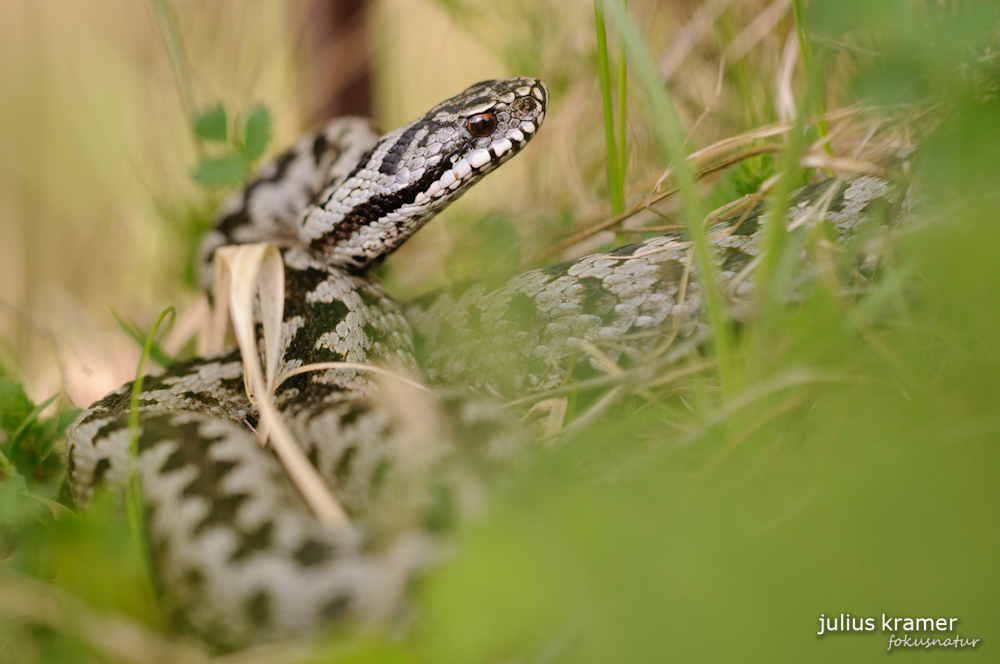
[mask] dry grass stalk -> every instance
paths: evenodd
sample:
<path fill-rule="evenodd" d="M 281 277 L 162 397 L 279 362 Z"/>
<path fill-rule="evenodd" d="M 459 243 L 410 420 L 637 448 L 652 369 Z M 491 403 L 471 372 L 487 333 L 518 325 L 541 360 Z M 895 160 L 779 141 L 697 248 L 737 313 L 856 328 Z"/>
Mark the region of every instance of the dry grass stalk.
<path fill-rule="evenodd" d="M 332 530 L 349 529 L 351 525 L 347 514 L 302 451 L 285 425 L 274 404 L 274 392 L 280 384 L 290 377 L 314 371 L 334 370 L 367 372 L 389 377 L 424 392 L 431 392 L 426 387 L 401 374 L 376 366 L 346 362 L 326 362 L 303 365 L 277 376 L 284 302 L 284 268 L 280 252 L 274 245 L 261 243 L 222 247 L 216 251 L 215 302 L 216 306 L 208 336 L 211 350 L 221 350 L 229 317 L 244 363 L 244 380 L 248 398 L 259 410 L 260 418 L 257 433 L 262 445 L 270 441 L 289 475 L 318 518 Z M 254 294 L 258 294 L 262 318 L 265 366 L 261 368 L 255 329 L 253 308 Z"/>
<path fill-rule="evenodd" d="M 659 67 L 661 75 L 664 81 L 668 81 L 699 42 L 714 25 L 716 21 L 733 0 L 709 0 L 701 5 L 692 17 L 684 26 L 678 34 L 671 39 L 669 45 L 663 52 L 659 60 Z"/>
<path fill-rule="evenodd" d="M 270 437 L 275 451 L 289 475 L 319 520 L 331 530 L 344 530 L 352 527 L 347 514 L 287 430 L 273 402 L 273 392 L 278 361 L 284 301 L 284 270 L 280 252 L 272 245 L 263 243 L 223 247 L 216 251 L 216 297 L 217 307 L 212 339 L 221 345 L 225 330 L 224 318 L 227 307 L 244 364 L 244 380 L 248 397 L 259 409 L 260 421 L 257 432 L 263 445 Z M 266 368 L 262 370 L 257 349 L 253 309 L 254 292 L 258 292 L 263 319 L 264 343 Z"/>

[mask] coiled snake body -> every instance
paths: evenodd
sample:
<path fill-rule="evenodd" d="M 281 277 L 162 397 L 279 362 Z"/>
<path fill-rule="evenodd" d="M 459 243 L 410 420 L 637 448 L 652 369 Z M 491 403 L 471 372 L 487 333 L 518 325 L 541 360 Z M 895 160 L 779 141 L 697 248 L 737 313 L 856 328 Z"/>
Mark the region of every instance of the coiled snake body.
<path fill-rule="evenodd" d="M 181 623 L 221 645 L 230 646 L 308 631 L 322 621 L 342 617 L 381 618 L 391 613 L 420 554 L 421 533 L 439 510 L 441 488 L 428 474 L 441 478 L 440 462 L 462 426 L 477 427 L 499 412 L 475 400 L 437 401 L 377 388 L 368 374 L 339 370 L 292 377 L 277 389 L 275 400 L 288 427 L 356 524 L 350 532 L 330 532 L 312 516 L 270 452 L 259 448 L 250 429 L 256 414 L 243 392 L 243 364 L 236 353 L 177 365 L 144 384 L 138 463 L 150 548 L 163 597 Z M 526 145 L 543 120 L 548 91 L 539 80 L 523 78 L 484 82 L 443 103 L 415 121 L 379 138 L 362 119 L 336 120 L 263 168 L 260 176 L 226 206 L 219 224 L 204 242 L 203 281 L 210 286 L 212 251 L 223 244 L 267 241 L 282 245 L 287 287 L 279 372 L 312 362 L 372 363 L 416 375 L 410 329 L 399 307 L 366 270 L 383 259 L 443 207 Z M 129 435 L 127 419 L 131 387 L 126 385 L 83 412 L 68 434 L 68 479 L 76 502 L 85 506 L 101 483 L 120 486 L 127 482 Z M 502 436 L 491 435 L 484 454 L 494 454 Z"/>
<path fill-rule="evenodd" d="M 700 293 L 686 243 L 669 235 L 553 267 L 524 273 L 493 292 L 481 286 L 400 307 L 368 272 L 452 200 L 525 146 L 544 119 L 549 93 L 538 79 L 518 78 L 479 83 L 407 125 L 379 137 L 364 119 L 338 119 L 262 168 L 259 177 L 225 205 L 220 222 L 203 243 L 202 283 L 212 286 L 212 252 L 221 245 L 266 241 L 281 245 L 287 282 L 279 375 L 306 363 L 340 361 L 375 364 L 417 376 L 416 344 L 425 377 L 438 383 L 473 385 L 508 397 L 549 383 L 564 373 L 581 340 L 604 340 L 609 356 L 623 366 L 640 361 L 666 326 L 687 336 L 699 325 Z M 352 530 L 333 532 L 317 522 L 270 451 L 260 448 L 252 432 L 258 414 L 245 395 L 238 352 L 183 363 L 146 380 L 141 398 L 138 470 L 154 567 L 164 601 L 181 624 L 226 648 L 306 632 L 333 618 L 385 619 L 397 609 L 407 580 L 426 557 L 427 535 L 477 493 L 468 471 L 479 461 L 505 459 L 514 453 L 518 439 L 492 402 L 463 395 L 435 397 L 398 389 L 353 370 L 333 370 L 290 377 L 276 390 L 275 401 L 289 429 L 352 519 Z M 86 505 L 101 484 L 120 487 L 127 483 L 129 383 L 84 411 L 68 432 L 68 480 L 77 504 Z M 756 253 L 756 214 L 716 241 L 723 278 L 732 279 Z M 839 191 L 828 204 L 832 221 L 846 233 L 857 209 L 888 193 L 884 182 L 861 180 Z M 593 359 L 581 363 L 576 376 L 603 370 Z"/>

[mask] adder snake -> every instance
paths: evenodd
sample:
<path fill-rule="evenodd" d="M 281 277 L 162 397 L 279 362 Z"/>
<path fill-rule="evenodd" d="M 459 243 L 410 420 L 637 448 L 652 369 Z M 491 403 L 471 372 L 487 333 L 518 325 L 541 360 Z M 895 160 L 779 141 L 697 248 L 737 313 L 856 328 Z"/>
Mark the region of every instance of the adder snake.
<path fill-rule="evenodd" d="M 368 272 L 445 206 L 524 147 L 542 124 L 548 101 L 546 86 L 536 79 L 518 78 L 478 83 L 409 124 L 379 137 L 366 120 L 339 118 L 260 169 L 258 177 L 224 206 L 219 223 L 202 244 L 202 283 L 211 287 L 213 251 L 221 245 L 268 241 L 283 247 L 286 289 L 280 373 L 311 362 L 341 361 L 376 364 L 444 385 L 474 385 L 480 392 L 511 397 L 556 383 L 575 362 L 577 379 L 607 369 L 594 359 L 576 362 L 580 340 L 601 340 L 611 360 L 624 367 L 640 362 L 668 329 L 686 336 L 701 325 L 697 270 L 681 237 L 666 236 L 520 275 L 495 290 L 481 284 L 400 306 Z M 259 447 L 252 431 L 258 415 L 244 393 L 242 362 L 236 352 L 185 362 L 146 380 L 141 398 L 138 470 L 144 499 L 149 546 L 163 600 L 181 625 L 226 648 L 310 631 L 330 619 L 384 620 L 398 609 L 408 579 L 426 561 L 429 541 L 440 525 L 477 502 L 475 467 L 514 456 L 521 438 L 492 400 L 454 391 L 437 397 L 398 389 L 351 369 L 292 376 L 278 387 L 275 401 L 290 430 L 356 526 L 340 533 L 326 529 L 314 518 L 270 451 Z M 68 479 L 76 503 L 86 506 L 99 486 L 124 487 L 129 467 L 129 383 L 84 411 L 68 433 Z M 715 240 L 722 277 L 731 281 L 756 255 L 758 212 Z M 885 182 L 861 177 L 829 199 L 827 218 L 848 234 L 863 206 L 890 193 Z"/>

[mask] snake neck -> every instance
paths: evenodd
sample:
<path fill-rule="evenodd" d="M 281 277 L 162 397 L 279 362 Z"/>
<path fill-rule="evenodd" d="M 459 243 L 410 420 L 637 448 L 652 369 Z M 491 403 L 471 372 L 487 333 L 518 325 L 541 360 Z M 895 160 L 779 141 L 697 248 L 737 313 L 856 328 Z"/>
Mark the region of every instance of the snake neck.
<path fill-rule="evenodd" d="M 517 153 L 528 143 L 543 120 L 549 95 L 543 83 L 535 78 L 515 78 L 481 82 L 437 106 L 414 121 L 382 136 L 344 181 L 322 192 L 304 214 L 298 237 L 330 265 L 360 273 L 383 260 L 430 219 L 486 175 Z"/>

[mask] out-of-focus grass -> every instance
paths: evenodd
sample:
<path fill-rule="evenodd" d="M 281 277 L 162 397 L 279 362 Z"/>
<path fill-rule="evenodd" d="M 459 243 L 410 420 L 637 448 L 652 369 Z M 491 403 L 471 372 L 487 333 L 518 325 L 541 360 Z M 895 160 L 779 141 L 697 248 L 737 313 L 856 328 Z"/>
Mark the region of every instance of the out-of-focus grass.
<path fill-rule="evenodd" d="M 996 3 L 987 2 L 908 3 L 805 2 L 828 110 L 865 98 L 882 104 L 895 133 L 930 107 L 940 126 L 919 148 L 902 181 L 918 189 L 924 214 L 913 224 L 881 233 L 874 222 L 846 247 L 833 243 L 823 229 L 790 234 L 783 242 L 788 276 L 815 270 L 819 278 L 774 280 L 774 301 L 792 305 L 763 307 L 732 331 L 731 385 L 722 399 L 717 380 L 699 372 L 640 396 L 626 396 L 601 420 L 555 450 L 538 450 L 523 476 L 500 491 L 485 521 L 460 534 L 456 559 L 418 584 L 413 628 L 403 637 L 332 635 L 308 661 L 352 662 L 867 661 L 884 656 L 888 633 L 816 635 L 819 616 L 882 617 L 957 617 L 961 636 L 984 639 L 973 656 L 990 657 L 992 630 L 1000 617 L 1000 535 L 995 516 L 1000 420 L 1000 325 L 996 154 L 1000 154 Z M 488 4 L 451 0 L 437 3 L 480 40 L 509 74 L 537 75 L 549 84 L 554 104 L 538 137 L 517 162 L 518 197 L 487 192 L 435 224 L 454 251 L 423 260 L 427 245 L 385 270 L 389 284 L 401 284 L 405 266 L 429 265 L 417 280 L 431 286 L 449 276 L 490 276 L 535 253 L 542 244 L 607 213 L 605 168 L 596 49 L 590 3 L 518 2 Z M 628 10 L 660 71 L 669 63 L 670 98 L 685 129 L 705 112 L 688 150 L 781 118 L 776 94 L 786 42 L 796 38 L 789 3 L 724 3 L 685 54 L 674 56 L 670 46 L 693 34 L 692 7 L 632 0 Z M 0 488 L 0 569 L 50 581 L 101 611 L 110 609 L 159 631 L 165 621 L 135 581 L 142 574 L 118 507 L 109 499 L 86 514 L 54 518 L 40 498 L 56 498 L 53 485 L 28 479 L 26 496 L 10 478 Z M 85 638 L 0 617 L 0 659 L 29 662 L 101 661 Z M 631 204 L 650 191 L 664 168 L 654 138 L 659 120 L 638 100 L 627 109 Z M 792 159 L 761 156 L 696 187 L 688 198 L 707 211 L 752 191 Z M 850 155 L 860 132 L 832 127 L 832 152 Z M 388 101 L 390 125 L 422 111 L 399 101 Z M 692 218 L 692 206 L 668 201 L 658 211 L 678 221 Z M 189 53 L 196 73 L 219 65 L 209 49 Z M 789 82 L 800 109 L 809 97 L 801 66 Z M 185 40 L 203 38 L 210 29 L 181 13 Z M 292 137 L 279 100 L 265 98 L 285 139 Z M 713 101 L 722 54 L 727 60 L 719 96 Z M 41 197 L 31 193 L 17 200 L 30 211 Z M 40 428 L 39 447 L 59 444 Z M 789 188 L 812 173 L 789 172 Z M 935 659 L 970 654 L 932 649 Z M 613 242 L 610 232 L 580 252 Z M 405 66 L 383 62 L 387 79 Z M 187 176 L 195 156 L 188 154 L 178 172 Z M 639 223 L 665 223 L 650 211 Z M 872 218 L 884 218 L 894 210 L 871 210 Z M 860 272 L 874 280 L 858 290 Z M 877 242 L 880 259 L 865 262 Z M 67 203 L 41 208 L 62 214 Z M 32 410 L 16 395 L 18 412 Z M 171 115 L 177 138 L 184 126 Z"/>
<path fill-rule="evenodd" d="M 42 3 L 18 0 L 0 5 L 0 233 L 0 341 L 36 399 L 64 390 L 79 405 L 86 405 L 133 374 L 139 350 L 128 343 L 108 311 L 109 306 L 148 329 L 163 306 L 184 304 L 194 297 L 193 282 L 180 279 L 208 208 L 214 207 L 219 197 L 206 196 L 190 176 L 197 160 L 187 116 L 150 2 L 100 0 L 85 6 L 59 0 Z M 299 56 L 282 27 L 297 24 L 299 11 L 275 0 L 252 0 L 242 3 L 184 4 L 178 14 L 185 52 L 192 69 L 193 100 L 199 110 L 219 103 L 245 118 L 261 102 L 274 112 L 276 144 L 286 146 L 302 130 L 295 76 Z"/>
<path fill-rule="evenodd" d="M 883 244 L 881 278 L 869 293 L 830 292 L 819 282 L 807 285 L 799 306 L 764 309 L 741 330 L 736 361 L 742 365 L 741 391 L 725 401 L 635 400 L 538 464 L 535 475 L 510 493 L 489 524 L 471 534 L 459 562 L 436 577 L 426 590 L 428 661 L 503 661 L 516 656 L 554 661 L 869 661 L 885 655 L 889 634 L 881 631 L 881 615 L 957 617 L 960 635 L 987 639 L 976 648 L 990 651 L 989 635 L 998 618 L 1000 533 L 995 517 L 1000 428 L 996 404 L 1000 312 L 995 293 L 1000 277 L 993 249 L 1000 237 L 994 190 L 1000 180 L 993 154 L 998 137 L 996 15 L 991 3 L 968 3 L 945 8 L 900 6 L 881 23 L 869 26 L 865 7 L 825 7 L 825 12 L 847 13 L 878 36 L 865 47 L 884 50 L 861 67 L 857 85 L 885 76 L 881 92 L 887 99 L 937 84 L 950 95 L 922 99 L 947 103 L 947 118 L 915 160 L 925 210 L 947 206 L 923 225 Z M 876 632 L 817 636 L 819 616 L 875 617 Z M 818 19 L 817 32 L 827 37 L 834 28 Z M 950 650 L 933 650 L 934 658 L 961 656 Z M 808 252 L 803 236 L 788 239 Z"/>
<path fill-rule="evenodd" d="M 618 39 L 619 46 L 617 80 L 617 117 L 615 111 L 616 106 L 612 102 L 612 88 L 603 0 L 594 2 L 598 65 L 604 116 L 605 140 L 607 151 L 607 172 L 608 194 L 613 215 L 620 215 L 625 210 L 625 193 L 627 144 L 625 131 L 627 108 L 627 69 L 624 40 Z"/>

